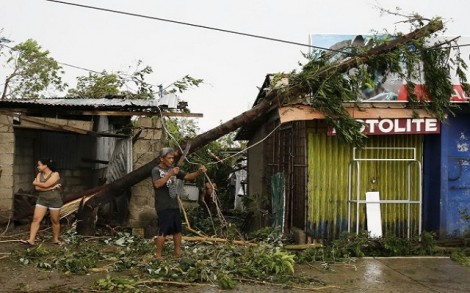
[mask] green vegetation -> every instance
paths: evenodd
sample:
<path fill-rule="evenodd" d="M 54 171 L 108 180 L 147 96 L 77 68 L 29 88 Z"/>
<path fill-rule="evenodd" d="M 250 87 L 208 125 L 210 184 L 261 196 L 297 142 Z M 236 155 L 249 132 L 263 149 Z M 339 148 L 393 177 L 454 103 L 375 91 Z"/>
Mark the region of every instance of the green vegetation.
<path fill-rule="evenodd" d="M 296 259 L 297 263 L 314 262 L 319 261 L 327 263 L 331 263 L 349 261 L 353 258 L 368 256 L 372 256 L 377 257 L 381 256 L 385 257 L 396 256 L 411 256 L 436 255 L 436 235 L 428 232 L 423 232 L 420 239 L 416 237 L 409 239 L 403 238 L 399 238 L 394 235 L 387 235 L 382 238 L 370 238 L 368 233 L 364 232 L 359 234 L 344 232 L 339 239 L 333 241 L 331 244 L 321 248 L 313 248 L 307 249 L 297 254 Z"/>
<path fill-rule="evenodd" d="M 72 232 L 68 232 L 63 237 L 66 243 L 61 247 L 46 247 L 42 245 L 19 252 L 15 256 L 22 265 L 34 266 L 41 270 L 51 271 L 55 270 L 69 274 L 81 275 L 96 272 L 105 271 L 113 275 L 100 280 L 94 285 L 95 289 L 102 291 L 112 291 L 139 292 L 139 287 L 147 287 L 152 284 L 191 283 L 216 284 L 225 289 L 234 288 L 240 279 L 244 282 L 257 281 L 276 282 L 290 284 L 294 271 L 294 255 L 274 245 L 262 242 L 250 245 L 236 245 L 230 242 L 224 244 L 198 243 L 184 242 L 185 257 L 179 259 L 172 257 L 171 244 L 165 246 L 164 255 L 168 257 L 163 260 L 157 260 L 153 257 L 154 249 L 153 241 L 136 237 L 124 232 L 119 233 L 114 237 L 99 237 L 99 239 L 87 239 Z"/>
<path fill-rule="evenodd" d="M 56 95 L 60 95 L 70 86 L 61 80 L 65 72 L 58 62 L 50 56 L 50 52 L 43 49 L 35 40 L 29 39 L 13 47 L 1 46 L 0 56 L 5 58 L 4 65 L 7 73 L 0 89 L 0 99 L 33 99 L 45 97 L 50 97 L 52 91 Z M 99 72 L 90 71 L 86 76 L 78 76 L 76 87 L 68 89 L 67 96 L 77 98 L 100 98 L 118 96 L 130 99 L 145 99 L 157 97 L 160 93 L 182 93 L 203 83 L 203 80 L 186 75 L 163 89 L 146 81 L 153 72 L 151 66 L 146 66 L 139 60 L 134 68 L 129 68 L 130 73 L 119 71 L 110 73 L 106 70 Z"/>
<path fill-rule="evenodd" d="M 6 76 L 1 93 L 0 99 L 13 98 L 18 98 L 31 99 L 40 97 L 43 92 L 47 89 L 63 90 L 67 85 L 62 82 L 61 75 L 64 73 L 56 60 L 49 56 L 49 51 L 43 50 L 37 42 L 29 38 L 28 40 L 13 47 L 4 55 L 8 55 L 5 66 L 9 72 Z"/>
<path fill-rule="evenodd" d="M 306 266 L 319 265 L 324 270 L 330 270 L 333 264 L 350 264 L 356 262 L 357 258 L 365 256 L 428 256 L 442 254 L 450 255 L 449 251 L 443 251 L 436 248 L 436 234 L 424 232 L 420 238 L 404 239 L 389 235 L 382 238 L 369 238 L 368 233 L 343 233 L 340 238 L 330 243 L 325 243 L 323 247 L 310 248 L 295 252 L 284 249 L 287 239 L 283 238 L 278 229 L 264 228 L 246 235 L 251 241 L 244 244 L 229 241 L 222 243 L 203 241 L 198 242 L 188 241 L 183 242 L 183 258 L 173 258 L 172 243 L 167 243 L 164 248 L 164 260 L 154 259 L 154 241 L 134 236 L 126 232 L 119 232 L 115 236 L 83 237 L 70 230 L 63 235 L 64 245 L 60 247 L 40 245 L 20 252 L 16 252 L 14 256 L 22 266 L 32 266 L 44 271 L 58 271 L 66 274 L 81 275 L 102 272 L 106 272 L 107 276 L 95 282 L 90 289 L 100 292 L 147 292 L 168 286 L 216 285 L 222 289 L 233 289 L 241 283 L 269 284 L 289 288 L 310 288 L 321 285 L 320 281 L 295 274 L 297 264 Z M 462 265 L 470 266 L 470 258 L 465 251 L 453 251 L 450 258 Z"/>
<path fill-rule="evenodd" d="M 470 255 L 461 251 L 457 252 L 453 252 L 451 255 L 451 259 L 456 262 L 462 265 L 466 266 L 470 266 Z"/>
<path fill-rule="evenodd" d="M 409 106 L 414 109 L 420 108 L 425 109 L 441 121 L 445 120 L 447 114 L 453 114 L 450 99 L 453 90 L 450 80 L 450 72 L 452 67 L 456 71 L 464 88 L 468 89 L 466 77 L 463 71 L 467 66 L 459 55 L 453 59 L 450 55 L 451 48 L 456 46 L 455 41 L 444 41 L 440 44 L 430 45 L 429 40 L 437 35 L 434 31 L 442 30 L 442 21 L 438 18 L 428 20 L 416 15 L 411 15 L 406 18 L 411 27 L 410 31 L 421 30 L 423 34 L 415 37 L 409 41 L 392 47 L 390 43 L 405 36 L 401 33 L 378 33 L 366 43 L 361 46 L 351 46 L 343 48 L 343 52 L 327 52 L 320 50 L 314 50 L 309 54 L 305 54 L 306 61 L 299 72 L 293 71 L 288 74 L 278 74 L 274 78 L 270 86 L 283 96 L 285 102 L 302 97 L 315 109 L 323 113 L 328 124 L 336 129 L 337 135 L 342 141 L 358 146 L 362 146 L 366 137 L 361 131 L 363 124 L 352 118 L 346 110 L 345 104 L 353 105 L 359 107 L 363 99 L 362 93 L 376 90 L 389 77 L 394 76 L 399 80 L 405 81 L 408 92 Z M 418 80 L 422 80 L 421 73 L 424 78 L 424 97 L 414 90 Z M 285 77 L 289 80 L 287 86 L 282 82 Z M 378 50 L 378 48 L 388 48 L 385 50 Z"/>

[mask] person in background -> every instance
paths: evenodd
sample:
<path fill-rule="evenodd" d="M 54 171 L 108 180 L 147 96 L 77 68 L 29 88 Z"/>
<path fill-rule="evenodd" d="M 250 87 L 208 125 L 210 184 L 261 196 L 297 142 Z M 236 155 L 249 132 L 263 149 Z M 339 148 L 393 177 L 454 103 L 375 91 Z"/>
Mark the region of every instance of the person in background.
<path fill-rule="evenodd" d="M 38 160 L 37 165 L 38 173 L 32 183 L 35 189 L 39 194 L 37 199 L 32 222 L 30 229 L 30 235 L 28 240 L 22 240 L 20 241 L 26 245 L 31 246 L 35 246 L 36 235 L 39 229 L 40 224 L 48 209 L 49 210 L 52 226 L 53 236 L 52 243 L 59 245 L 61 244 L 59 240 L 60 226 L 60 209 L 62 205 L 62 200 L 60 192 L 61 187 L 60 178 L 60 174 L 55 169 L 54 163 L 51 159 L 43 158 Z"/>
<path fill-rule="evenodd" d="M 208 170 L 202 164 L 196 172 L 188 173 L 183 171 L 178 167 L 173 167 L 175 152 L 172 148 L 166 147 L 161 149 L 159 155 L 160 163 L 152 169 L 152 180 L 155 193 L 155 207 L 158 217 L 158 222 L 159 232 L 155 239 L 156 249 L 156 258 L 161 260 L 163 247 L 167 235 L 173 235 L 174 247 L 174 254 L 177 258 L 181 256 L 182 224 L 177 191 L 177 179 L 192 181 Z"/>
<path fill-rule="evenodd" d="M 216 205 L 214 201 L 214 197 L 213 196 L 214 190 L 217 191 L 217 186 L 215 182 L 211 178 L 211 182 L 206 182 L 205 185 L 203 200 L 211 212 L 215 211 Z"/>

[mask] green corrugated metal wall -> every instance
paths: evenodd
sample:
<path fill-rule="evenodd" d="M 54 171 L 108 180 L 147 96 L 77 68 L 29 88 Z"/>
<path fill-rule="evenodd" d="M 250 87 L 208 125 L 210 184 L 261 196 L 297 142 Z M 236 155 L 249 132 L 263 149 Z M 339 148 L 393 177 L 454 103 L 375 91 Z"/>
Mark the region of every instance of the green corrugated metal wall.
<path fill-rule="evenodd" d="M 308 195 L 307 234 L 315 239 L 336 239 L 342 231 L 347 231 L 348 214 L 348 166 L 352 158 L 352 146 L 341 143 L 336 137 L 328 136 L 322 131 L 318 134 L 315 128 L 308 128 Z M 380 200 L 388 200 L 407 199 L 407 162 L 360 161 L 360 199 L 364 200 L 366 191 L 380 191 Z M 391 234 L 402 237 L 407 237 L 407 204 L 381 204 L 383 235 Z M 422 159 L 422 135 L 384 135 L 382 136 L 370 136 L 365 147 L 415 147 L 418 161 Z M 361 150 L 355 153 L 362 157 L 397 158 L 402 157 L 411 158 L 411 151 L 386 150 Z M 419 200 L 419 174 L 417 164 L 413 164 L 411 170 L 412 200 Z M 411 234 L 416 236 L 418 229 L 418 218 L 419 212 L 417 204 L 411 204 Z M 360 230 L 365 230 L 365 204 L 360 204 Z M 351 205 L 352 216 L 351 231 L 355 233 L 356 217 L 356 204 Z M 353 198 L 356 198 L 355 183 L 353 183 Z M 371 183 L 373 177 L 377 180 L 375 184 Z"/>

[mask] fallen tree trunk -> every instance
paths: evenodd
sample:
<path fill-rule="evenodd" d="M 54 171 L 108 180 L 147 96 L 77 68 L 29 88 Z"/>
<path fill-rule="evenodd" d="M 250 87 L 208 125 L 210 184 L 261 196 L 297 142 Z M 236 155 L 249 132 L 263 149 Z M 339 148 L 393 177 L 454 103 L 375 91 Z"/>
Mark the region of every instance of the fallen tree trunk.
<path fill-rule="evenodd" d="M 159 162 L 155 159 L 113 182 L 93 189 L 94 192 L 86 191 L 70 198 L 72 200 L 88 195 L 92 193 L 96 194 L 80 207 L 79 212 L 77 228 L 77 232 L 82 235 L 94 235 L 94 228 L 95 209 L 101 205 L 111 201 L 113 197 L 122 193 L 128 188 L 150 176 L 152 168 L 156 166 Z M 261 99 L 259 103 L 249 110 L 214 128 L 191 139 L 190 143 L 191 145 L 190 154 L 203 146 L 235 130 L 244 125 L 261 118 L 277 108 L 283 101 L 284 97 L 280 91 L 274 89 Z M 423 27 L 370 50 L 364 54 L 347 60 L 333 67 L 327 67 L 320 73 L 327 76 L 330 70 L 345 71 L 360 64 L 366 63 L 370 59 L 393 50 L 397 46 L 408 42 L 414 39 L 426 36 L 442 29 L 443 25 L 441 21 L 432 21 Z M 300 95 L 305 94 L 298 90 L 294 89 L 290 92 Z"/>

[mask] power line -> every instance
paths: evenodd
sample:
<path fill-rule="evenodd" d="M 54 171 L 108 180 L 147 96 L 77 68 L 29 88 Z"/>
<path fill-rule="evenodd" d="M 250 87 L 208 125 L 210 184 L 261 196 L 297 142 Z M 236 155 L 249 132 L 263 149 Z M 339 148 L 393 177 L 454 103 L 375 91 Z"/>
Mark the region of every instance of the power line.
<path fill-rule="evenodd" d="M 131 16 L 149 19 L 172 23 L 182 25 L 194 27 L 204 29 L 211 30 L 238 35 L 255 38 L 278 42 L 294 45 L 307 47 L 317 49 L 318 49 L 351 55 L 353 55 L 349 52 L 327 48 L 296 42 L 286 40 L 247 33 L 214 27 L 185 22 L 163 18 L 122 11 L 92 6 L 61 1 L 53 0 L 47 0 L 45 1 L 61 4 L 73 6 L 90 9 Z"/>
<path fill-rule="evenodd" d="M 82 67 L 66 63 L 61 62 L 57 62 L 57 63 L 62 65 L 65 66 L 81 70 L 89 72 L 98 74 L 102 74 L 102 72 L 94 71 L 96 70 L 89 69 Z"/>

